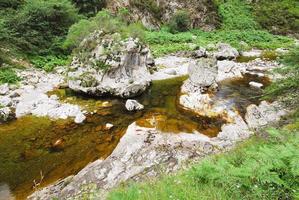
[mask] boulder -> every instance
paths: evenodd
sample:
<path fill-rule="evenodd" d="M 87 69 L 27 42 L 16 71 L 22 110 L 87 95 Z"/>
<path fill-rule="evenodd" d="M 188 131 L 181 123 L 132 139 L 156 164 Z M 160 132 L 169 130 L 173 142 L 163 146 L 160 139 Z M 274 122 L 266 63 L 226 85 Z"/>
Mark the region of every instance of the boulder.
<path fill-rule="evenodd" d="M 218 75 L 217 63 L 216 59 L 210 58 L 202 58 L 198 60 L 189 64 L 188 72 L 189 74 L 189 78 L 192 83 L 197 86 L 204 87 L 208 87 L 216 83 L 217 73 Z"/>
<path fill-rule="evenodd" d="M 144 108 L 144 106 L 138 102 L 139 101 L 129 99 L 128 101 L 127 99 L 125 106 L 128 111 L 136 111 L 143 110 Z"/>
<path fill-rule="evenodd" d="M 265 101 L 262 101 L 259 106 L 253 104 L 247 107 L 246 111 L 245 119 L 249 127 L 253 129 L 261 128 L 270 124 L 270 123 L 274 123 L 280 121 L 281 117 L 287 114 L 287 111 L 284 109 L 282 107 L 278 102 L 271 103 L 271 104 Z"/>
<path fill-rule="evenodd" d="M 200 48 L 192 53 L 192 57 L 197 59 L 198 58 L 207 57 L 207 52 L 205 48 L 200 47 Z"/>
<path fill-rule="evenodd" d="M 68 76 L 69 80 L 68 83 L 70 88 L 75 91 L 95 96 L 100 96 L 109 95 L 127 98 L 135 96 L 145 91 L 150 84 L 150 75 L 147 64 L 149 63 L 150 53 L 149 49 L 137 39 L 129 38 L 123 41 L 118 33 L 112 34 L 107 34 L 101 31 L 95 31 L 80 44 L 78 54 L 73 59 Z"/>
<path fill-rule="evenodd" d="M 233 61 L 223 60 L 224 61 L 219 61 L 217 62 L 218 70 L 217 82 L 220 82 L 227 79 L 237 78 L 241 78 L 243 77 L 242 73 L 243 73 L 247 70 L 241 65 L 237 65 L 239 64 Z"/>
<path fill-rule="evenodd" d="M 214 56 L 219 60 L 230 60 L 235 59 L 239 56 L 239 52 L 237 51 L 238 50 L 232 47 L 228 44 L 223 43 L 219 43 L 218 45 L 217 43 L 217 52 L 214 53 Z"/>

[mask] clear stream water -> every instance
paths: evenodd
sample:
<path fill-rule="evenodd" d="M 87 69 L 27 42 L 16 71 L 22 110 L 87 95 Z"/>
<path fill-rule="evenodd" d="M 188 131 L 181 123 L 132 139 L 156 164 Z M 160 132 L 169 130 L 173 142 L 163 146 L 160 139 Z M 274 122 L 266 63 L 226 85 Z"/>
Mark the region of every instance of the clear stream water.
<path fill-rule="evenodd" d="M 180 87 L 187 76 L 173 79 L 160 81 L 155 81 L 147 91 L 136 99 L 145 106 L 145 110 L 138 112 L 128 112 L 125 108 L 125 100 L 114 98 L 93 98 L 76 94 L 68 90 L 57 90 L 50 93 L 57 94 L 63 101 L 76 103 L 85 107 L 91 111 L 96 110 L 95 114 L 89 115 L 84 123 L 79 125 L 70 120 L 63 120 L 53 121 L 46 118 L 40 118 L 28 116 L 0 125 L 0 200 L 9 198 L 22 199 L 34 191 L 34 182 L 41 183 L 38 187 L 43 187 L 57 180 L 76 173 L 86 166 L 89 163 L 98 159 L 103 159 L 110 155 L 125 132 L 128 126 L 135 121 L 141 126 L 150 126 L 147 120 L 154 117 L 158 120 L 157 128 L 164 132 L 178 133 L 181 132 L 193 133 L 195 130 L 208 136 L 213 137 L 217 135 L 224 121 L 221 119 L 210 119 L 197 116 L 180 108 L 177 103 Z M 248 87 L 248 83 L 252 80 L 257 80 L 267 85 L 268 81 L 254 76 L 247 76 L 243 79 L 224 83 L 220 85 L 220 91 L 216 93 L 216 98 L 228 98 L 232 104 L 235 104 L 242 114 L 246 108 L 250 103 L 258 103 L 261 91 L 252 89 Z M 112 123 L 114 127 L 108 131 L 104 128 L 106 123 Z M 41 173 L 43 177 L 41 182 Z"/>

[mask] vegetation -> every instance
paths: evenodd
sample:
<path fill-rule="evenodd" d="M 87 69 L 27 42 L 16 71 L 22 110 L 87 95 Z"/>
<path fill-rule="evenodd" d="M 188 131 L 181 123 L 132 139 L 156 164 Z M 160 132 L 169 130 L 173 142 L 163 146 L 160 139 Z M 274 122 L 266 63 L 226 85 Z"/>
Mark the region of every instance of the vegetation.
<path fill-rule="evenodd" d="M 83 39 L 96 30 L 101 30 L 107 33 L 116 33 L 116 32 L 120 33 L 123 38 L 129 37 L 138 37 L 142 40 L 144 32 L 142 25 L 138 23 L 128 24 L 123 21 L 119 17 L 115 16 L 108 11 L 104 10 L 98 13 L 95 17 L 89 20 L 84 19 L 73 25 L 70 29 L 66 39 L 63 46 L 67 49 L 71 50 L 79 46 L 79 45 Z"/>
<path fill-rule="evenodd" d="M 74 6 L 67 0 L 27 0 L 18 10 L 8 14 L 3 19 L 1 16 L 1 25 L 6 32 L 1 31 L 1 35 L 0 38 L 5 41 L 15 45 L 24 52 L 31 54 L 48 54 L 56 50 L 66 34 L 70 26 L 80 18 Z"/>
<path fill-rule="evenodd" d="M 278 98 L 282 100 L 290 107 L 294 107 L 296 111 L 296 113 L 299 117 L 299 110 L 298 106 L 299 102 L 299 82 L 298 78 L 299 74 L 299 48 L 298 46 L 292 50 L 282 59 L 282 63 L 286 66 L 276 71 L 280 73 L 281 73 L 283 78 L 279 79 L 266 89 L 265 94 L 265 99 L 278 99 Z"/>
<path fill-rule="evenodd" d="M 0 68 L 0 84 L 6 83 L 13 84 L 18 83 L 16 82 L 20 81 L 20 78 L 19 78 L 14 70 L 10 68 Z"/>
<path fill-rule="evenodd" d="M 79 13 L 82 14 L 83 14 L 89 17 L 94 16 L 98 13 L 98 11 L 102 10 L 106 5 L 106 0 L 72 0 L 72 1 L 76 6 L 79 10 Z"/>
<path fill-rule="evenodd" d="M 297 34 L 298 38 L 299 22 L 299 2 L 296 0 L 283 0 L 277 1 L 261 0 L 253 4 L 253 12 L 255 16 L 256 21 L 264 28 L 276 34 Z"/>
<path fill-rule="evenodd" d="M 215 44 L 219 42 L 225 42 L 230 44 L 240 50 L 248 49 L 252 48 L 269 49 L 275 49 L 281 47 L 289 47 L 293 45 L 293 40 L 287 37 L 281 36 L 276 36 L 269 33 L 265 31 L 251 30 L 246 30 L 242 31 L 236 30 L 224 30 L 220 31 L 206 32 L 199 30 L 191 30 L 188 32 L 173 34 L 167 31 L 151 32 L 146 32 L 145 40 L 150 46 L 153 52 L 154 56 L 160 56 L 178 51 L 189 50 L 194 50 L 194 45 L 206 47 L 209 44 Z M 242 44 L 241 40 L 246 43 L 246 45 Z"/>
<path fill-rule="evenodd" d="M 162 15 L 163 11 L 163 7 L 162 6 L 158 6 L 157 2 L 154 0 L 129 0 L 130 4 L 131 5 L 136 7 L 140 9 L 142 10 L 140 11 L 152 13 L 156 19 L 160 19 Z"/>
<path fill-rule="evenodd" d="M 53 56 L 49 55 L 51 56 L 36 56 L 31 59 L 32 64 L 37 68 L 43 69 L 48 72 L 53 71 L 55 67 L 60 66 L 64 66 L 68 64 L 69 63 L 67 57 L 63 56 Z"/>
<path fill-rule="evenodd" d="M 182 11 L 177 11 L 171 19 L 169 23 L 169 28 L 171 33 L 184 32 L 189 30 L 191 21 L 189 13 L 187 11 L 181 10 Z"/>

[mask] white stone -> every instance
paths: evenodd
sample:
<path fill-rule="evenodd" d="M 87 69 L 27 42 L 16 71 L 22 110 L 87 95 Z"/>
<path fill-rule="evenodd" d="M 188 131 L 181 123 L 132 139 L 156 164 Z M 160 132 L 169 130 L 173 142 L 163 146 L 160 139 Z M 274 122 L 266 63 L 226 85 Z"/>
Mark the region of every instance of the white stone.
<path fill-rule="evenodd" d="M 242 72 L 243 74 L 246 70 L 243 66 L 233 61 L 223 60 L 224 61 L 219 61 L 217 62 L 218 70 L 217 82 L 219 82 L 223 81 L 227 79 L 237 78 L 241 78 L 243 77 Z"/>
<path fill-rule="evenodd" d="M 217 46 L 217 50 L 218 48 L 217 52 L 214 53 L 214 55 L 217 59 L 222 60 L 229 59 L 229 60 L 237 58 L 239 56 L 239 52 L 234 48 L 232 47 L 228 44 L 222 43 L 218 43 Z"/>
<path fill-rule="evenodd" d="M 7 83 L 0 85 L 0 95 L 6 95 L 9 91 L 9 87 Z"/>
<path fill-rule="evenodd" d="M 262 85 L 264 84 L 256 82 L 252 81 L 250 82 L 249 83 L 249 84 L 251 87 L 260 89 L 264 86 Z"/>
<path fill-rule="evenodd" d="M 81 113 L 78 113 L 75 118 L 75 123 L 81 124 L 79 123 L 85 122 L 83 121 L 87 118 Z"/>
<path fill-rule="evenodd" d="M 12 104 L 12 99 L 10 97 L 6 96 L 0 96 L 0 107 L 3 106 L 4 107 L 13 105 Z"/>
<path fill-rule="evenodd" d="M 128 111 L 136 111 L 143 110 L 144 108 L 144 106 L 138 102 L 139 101 L 129 99 L 128 101 L 127 99 L 125 106 Z"/>

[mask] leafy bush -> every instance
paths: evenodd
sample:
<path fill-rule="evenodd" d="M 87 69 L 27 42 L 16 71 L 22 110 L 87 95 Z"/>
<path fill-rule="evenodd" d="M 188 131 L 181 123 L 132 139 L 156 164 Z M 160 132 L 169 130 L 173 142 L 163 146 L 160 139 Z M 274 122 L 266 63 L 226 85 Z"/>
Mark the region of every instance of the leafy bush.
<path fill-rule="evenodd" d="M 109 11 L 103 10 L 98 13 L 95 17 L 88 20 L 81 20 L 77 23 L 72 26 L 69 31 L 66 39 L 63 46 L 67 49 L 71 50 L 79 46 L 79 45 L 83 39 L 96 30 L 101 30 L 107 33 L 112 33 L 119 32 L 123 38 L 128 37 L 139 37 L 142 41 L 144 32 L 142 24 L 131 24 L 129 25 L 116 16 L 112 15 Z"/>
<path fill-rule="evenodd" d="M 189 30 L 191 22 L 190 16 L 188 12 L 186 11 L 180 10 L 182 11 L 177 11 L 172 17 L 170 20 L 169 24 L 170 32 L 174 33 L 179 32 L 184 32 Z"/>
<path fill-rule="evenodd" d="M 240 0 L 229 0 L 219 5 L 219 13 L 222 18 L 222 29 L 235 30 L 241 30 L 256 29 L 258 28 L 258 24 L 256 23 L 252 14 L 250 8 L 244 1 Z"/>
<path fill-rule="evenodd" d="M 67 57 L 47 56 L 36 56 L 31 59 L 31 63 L 37 68 L 43 69 L 44 70 L 48 72 L 53 71 L 55 67 L 60 66 L 64 66 L 68 64 L 68 60 Z"/>
<path fill-rule="evenodd" d="M 7 8 L 15 9 L 19 7 L 23 2 L 23 0 L 8 0 L 10 1 L 6 0 L 0 0 L 0 8 L 3 9 L 9 9 Z"/>
<path fill-rule="evenodd" d="M 57 47 L 57 41 L 61 41 L 61 40 L 66 34 L 69 27 L 80 18 L 74 6 L 67 0 L 27 0 L 22 6 L 15 14 L 9 18 L 6 18 L 6 22 L 4 24 L 4 28 L 5 28 L 13 33 L 8 39 L 14 44 L 24 51 L 31 54 L 38 53 L 47 53 L 53 49 Z"/>
<path fill-rule="evenodd" d="M 155 0 L 129 0 L 130 5 L 138 8 L 142 11 L 144 12 L 148 12 L 152 14 L 156 19 L 160 19 L 162 17 L 163 9 L 163 8 L 159 6 Z"/>
<path fill-rule="evenodd" d="M 72 0 L 72 1 L 76 6 L 79 10 L 79 13 L 83 14 L 89 17 L 94 16 L 96 15 L 98 11 L 102 10 L 106 5 L 106 0 Z"/>
<path fill-rule="evenodd" d="M 220 155 L 210 159 L 206 159 L 201 163 L 193 165 L 191 169 L 175 175 L 167 176 L 158 180 L 149 182 L 145 184 L 135 184 L 118 188 L 108 195 L 108 200 L 119 200 L 124 199 L 128 200 L 145 199 L 157 200 L 180 199 L 201 199 L 205 200 L 216 199 L 226 200 L 237 199 L 249 200 L 296 199 L 296 195 L 298 195 L 299 183 L 298 159 L 299 131 L 292 132 L 285 130 L 278 130 L 272 129 L 268 131 L 266 138 L 257 136 L 237 149 L 224 155 Z"/>
<path fill-rule="evenodd" d="M 10 68 L 0 68 L 0 84 L 8 83 L 10 84 L 14 84 L 18 82 L 19 80 L 20 82 L 20 78 L 19 78 L 14 70 Z"/>
<path fill-rule="evenodd" d="M 256 21 L 260 23 L 262 27 L 274 33 L 279 34 L 297 33 L 298 36 L 299 24 L 299 2 L 296 0 L 282 0 L 278 1 L 268 0 L 261 0 L 253 4 L 254 9 L 254 13 L 256 17 Z"/>

